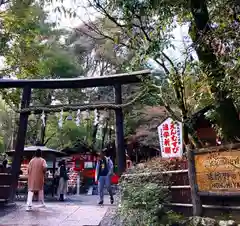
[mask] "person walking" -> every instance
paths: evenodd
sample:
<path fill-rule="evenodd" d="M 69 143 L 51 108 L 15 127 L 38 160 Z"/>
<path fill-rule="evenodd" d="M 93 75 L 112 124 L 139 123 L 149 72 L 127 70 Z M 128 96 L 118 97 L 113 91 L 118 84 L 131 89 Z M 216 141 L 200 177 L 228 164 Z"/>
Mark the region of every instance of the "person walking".
<path fill-rule="evenodd" d="M 59 165 L 60 165 L 59 172 L 59 182 L 58 189 L 59 201 L 64 201 L 64 195 L 66 195 L 67 191 L 67 182 L 69 178 L 67 172 L 66 167 L 65 160 L 62 160 Z"/>
<path fill-rule="evenodd" d="M 114 202 L 113 194 L 111 184 L 111 177 L 113 173 L 113 163 L 111 159 L 106 157 L 105 155 L 105 151 L 104 150 L 100 152 L 100 157 L 98 161 L 97 160 L 96 168 L 95 181 L 98 182 L 98 190 L 100 199 L 98 204 L 101 205 L 104 203 L 104 188 L 105 184 L 108 191 L 110 196 L 110 201 L 112 205 Z"/>
<path fill-rule="evenodd" d="M 30 162 L 28 168 L 28 191 L 27 204 L 26 211 L 30 211 L 32 208 L 32 203 L 34 192 L 38 192 L 38 201 L 41 202 L 41 207 L 45 207 L 44 198 L 44 190 L 43 192 L 44 186 L 44 182 L 45 174 L 47 169 L 47 165 L 46 161 L 42 158 L 42 153 L 40 149 L 39 148 L 36 152 L 35 156 Z"/>

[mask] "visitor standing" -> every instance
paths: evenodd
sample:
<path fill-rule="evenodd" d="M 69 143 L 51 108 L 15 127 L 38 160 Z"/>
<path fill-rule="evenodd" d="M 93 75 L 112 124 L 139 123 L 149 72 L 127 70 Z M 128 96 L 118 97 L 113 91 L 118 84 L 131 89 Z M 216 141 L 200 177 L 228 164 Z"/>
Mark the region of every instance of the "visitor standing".
<path fill-rule="evenodd" d="M 4 169 L 7 169 L 8 167 L 8 161 L 9 160 L 5 159 L 2 164 Z"/>
<path fill-rule="evenodd" d="M 38 149 L 37 151 L 36 149 L 36 154 L 34 158 L 30 161 L 28 168 L 28 189 L 27 206 L 26 210 L 29 211 L 32 209 L 32 203 L 34 192 L 38 192 L 38 201 L 41 202 L 41 206 L 44 207 L 45 207 L 44 200 L 44 190 L 43 192 L 44 186 L 44 180 L 47 167 L 46 161 L 42 158 L 42 153 L 40 149 Z"/>
<path fill-rule="evenodd" d="M 64 195 L 66 195 L 67 191 L 67 182 L 69 178 L 67 172 L 65 161 L 66 160 L 62 160 L 59 165 L 60 165 L 59 170 L 59 182 L 58 189 L 59 201 L 64 201 Z"/>
<path fill-rule="evenodd" d="M 96 168 L 95 181 L 97 182 L 98 180 L 98 190 L 100 199 L 99 201 L 99 205 L 102 205 L 104 202 L 104 186 L 106 186 L 110 196 L 110 201 L 112 205 L 114 202 L 113 194 L 111 184 L 111 177 L 113 173 L 113 163 L 111 159 L 106 157 L 105 155 L 105 151 L 101 151 L 99 160 L 97 161 Z"/>

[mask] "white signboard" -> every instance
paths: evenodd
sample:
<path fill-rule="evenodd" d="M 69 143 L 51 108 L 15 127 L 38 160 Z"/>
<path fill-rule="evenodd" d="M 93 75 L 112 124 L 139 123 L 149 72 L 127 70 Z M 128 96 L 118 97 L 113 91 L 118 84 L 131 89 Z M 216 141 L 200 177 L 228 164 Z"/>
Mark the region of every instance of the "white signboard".
<path fill-rule="evenodd" d="M 94 168 L 94 166 L 93 162 L 84 162 L 84 169 L 90 169 Z"/>
<path fill-rule="evenodd" d="M 163 158 L 167 158 L 182 157 L 183 151 L 183 137 L 182 126 L 182 122 L 176 121 L 171 118 L 167 118 L 162 124 L 158 126 L 158 132 L 160 144 L 161 154 Z"/>

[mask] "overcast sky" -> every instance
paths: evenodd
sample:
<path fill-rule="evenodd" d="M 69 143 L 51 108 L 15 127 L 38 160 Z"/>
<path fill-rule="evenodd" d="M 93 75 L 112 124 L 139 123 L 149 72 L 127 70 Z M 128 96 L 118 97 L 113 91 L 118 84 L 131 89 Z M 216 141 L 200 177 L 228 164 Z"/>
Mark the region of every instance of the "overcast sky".
<path fill-rule="evenodd" d="M 46 8 L 46 9 L 49 13 L 49 20 L 53 22 L 57 22 L 58 26 L 58 28 L 62 28 L 71 30 L 71 29 L 80 25 L 81 25 L 82 21 L 91 21 L 99 15 L 97 12 L 90 8 L 89 8 L 87 4 L 88 0 L 76 0 L 78 2 L 77 6 L 74 2 L 75 0 L 64 0 L 63 3 L 58 2 L 55 0 L 55 2 L 51 5 L 47 7 Z M 167 52 L 175 62 L 177 62 L 181 61 L 182 57 L 181 53 L 184 49 L 184 43 L 183 41 L 184 37 L 188 36 L 187 32 L 189 27 L 185 26 L 177 26 L 177 27 L 173 32 L 173 34 L 175 38 L 175 40 L 173 40 L 173 44 L 176 46 L 176 50 L 170 49 L 166 50 Z M 76 11 L 77 17 L 73 18 L 70 18 L 60 14 L 61 13 L 55 13 L 54 10 L 57 6 L 61 6 L 63 4 L 64 8 L 68 10 Z M 189 39 L 185 42 L 185 46 L 191 44 L 191 40 L 190 42 Z M 0 58 L 0 66 L 3 59 Z M 156 67 L 158 66 L 153 63 L 153 66 Z"/>
<path fill-rule="evenodd" d="M 80 25 L 81 25 L 82 21 L 91 21 L 99 15 L 97 12 L 92 9 L 91 10 L 88 6 L 88 0 L 80 0 L 80 3 L 77 3 L 78 7 L 76 7 L 76 5 L 73 0 L 65 0 L 63 5 L 67 9 L 75 10 L 77 13 L 78 17 L 76 18 L 69 18 L 59 14 L 53 13 L 55 14 L 51 14 L 50 19 L 53 21 L 57 21 L 59 22 L 59 26 L 60 28 L 71 29 Z M 175 38 L 176 39 L 171 42 L 176 46 L 176 49 L 170 49 L 166 50 L 167 52 L 175 62 L 179 62 L 179 61 L 183 60 L 182 53 L 180 52 L 184 51 L 185 47 L 191 44 L 191 41 L 188 37 L 186 41 L 186 37 L 188 36 L 188 26 L 178 26 L 176 27 L 178 28 L 174 29 L 173 34 Z M 194 52 L 192 57 L 196 58 L 196 54 Z M 54 6 L 55 7 L 61 3 L 55 3 Z M 52 7 L 48 9 L 52 10 Z M 78 0 L 75 1 L 79 2 L 79 1 Z"/>

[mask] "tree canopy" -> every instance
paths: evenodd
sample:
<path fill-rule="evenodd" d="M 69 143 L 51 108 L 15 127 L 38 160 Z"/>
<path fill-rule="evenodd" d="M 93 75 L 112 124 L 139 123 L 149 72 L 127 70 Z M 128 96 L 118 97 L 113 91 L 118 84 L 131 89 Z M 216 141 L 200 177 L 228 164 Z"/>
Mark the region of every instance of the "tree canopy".
<path fill-rule="evenodd" d="M 189 143 L 189 137 L 194 135 L 193 127 L 185 122 L 193 113 L 212 104 L 215 108 L 207 115 L 215 125 L 215 129 L 225 142 L 235 142 L 240 136 L 239 128 L 240 124 L 238 115 L 240 102 L 239 97 L 239 6 L 237 1 L 228 1 L 224 0 L 207 2 L 203 0 L 179 1 L 148 1 L 122 0 L 118 1 L 108 0 L 87 0 L 89 13 L 93 10 L 98 13 L 94 20 L 86 18 L 71 30 L 60 29 L 55 21 L 49 21 L 49 11 L 45 8 L 50 5 L 54 12 L 70 18 L 81 18 L 74 9 L 66 9 L 61 1 L 16 1 L 0 1 L 1 11 L 0 17 L 1 21 L 0 47 L 3 64 L 1 71 L 1 77 L 28 78 L 72 78 L 82 76 L 103 76 L 120 72 L 126 72 L 148 68 L 153 69 L 152 78 L 140 84 L 129 85 L 123 86 L 123 98 L 126 103 L 137 93 L 146 90 L 145 95 L 130 106 L 124 109 L 125 119 L 125 136 L 132 135 L 147 121 L 143 121 L 145 107 L 163 106 L 169 115 L 184 122 L 184 142 Z M 82 120 L 82 124 L 78 127 L 74 122 L 77 113 L 69 113 L 73 117 L 72 121 L 66 119 L 62 128 L 58 127 L 59 115 L 51 114 L 46 114 L 46 127 L 42 126 L 41 116 L 30 115 L 27 144 L 33 143 L 39 140 L 55 148 L 62 148 L 73 145 L 80 139 L 90 146 L 96 143 L 98 147 L 103 146 L 110 139 L 114 139 L 112 131 L 114 127 L 113 115 L 106 111 L 100 111 L 101 119 L 98 124 L 93 125 L 93 112 L 89 120 Z M 87 103 L 112 102 L 114 98 L 112 87 L 102 87 L 97 89 L 59 90 L 34 90 L 32 97 L 32 104 L 44 106 L 55 104 L 80 104 Z M 21 90 L 17 89 L 1 90 L 2 102 L 1 107 L 5 113 L 1 117 L 2 131 L 6 131 L 7 136 L 0 135 L 0 149 L 5 149 L 14 144 L 18 122 L 16 111 L 19 107 L 20 102 Z M 183 36 L 176 35 L 176 30 L 180 28 L 186 31 Z M 82 2 L 73 1 L 74 6 L 78 7 Z"/>

